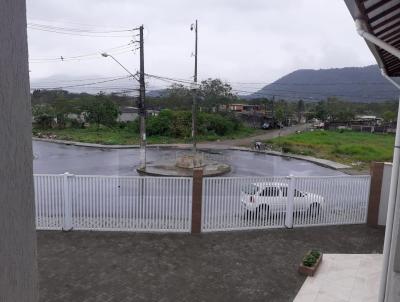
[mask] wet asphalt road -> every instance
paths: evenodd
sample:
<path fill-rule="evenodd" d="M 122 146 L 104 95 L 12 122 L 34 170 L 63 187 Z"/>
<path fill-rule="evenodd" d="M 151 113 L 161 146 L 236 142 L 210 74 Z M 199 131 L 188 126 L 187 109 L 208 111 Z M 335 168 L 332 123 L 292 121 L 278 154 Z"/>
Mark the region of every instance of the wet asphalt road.
<path fill-rule="evenodd" d="M 34 161 L 34 174 L 59 174 L 67 172 L 75 174 L 86 175 L 117 175 L 132 176 L 137 175 L 136 169 L 139 164 L 139 149 L 108 149 L 72 146 L 45 142 L 33 141 Z M 344 175 L 341 172 L 319 166 L 308 162 L 263 154 L 240 151 L 233 151 L 219 150 L 212 153 L 205 153 L 208 158 L 221 161 L 232 165 L 232 171 L 226 176 L 286 176 L 291 174 L 297 176 L 323 176 Z M 178 156 L 189 151 L 166 149 L 148 149 L 147 154 L 147 160 L 149 163 L 157 160 L 172 160 Z"/>

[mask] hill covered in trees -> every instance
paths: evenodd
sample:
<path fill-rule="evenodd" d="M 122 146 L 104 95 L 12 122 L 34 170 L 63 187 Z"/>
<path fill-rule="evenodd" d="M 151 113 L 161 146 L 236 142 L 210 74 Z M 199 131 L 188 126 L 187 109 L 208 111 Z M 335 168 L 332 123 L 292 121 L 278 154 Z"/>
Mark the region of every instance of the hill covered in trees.
<path fill-rule="evenodd" d="M 364 67 L 352 67 L 314 70 L 310 69 L 300 69 L 288 74 L 247 97 L 251 99 L 265 97 L 270 98 L 275 96 L 279 99 L 294 100 L 302 99 L 307 101 L 318 100 L 323 100 L 329 97 L 336 97 L 339 99 L 354 102 L 377 102 L 395 100 L 398 96 L 398 90 L 391 84 L 387 80 L 383 78 L 377 65 L 371 65 Z"/>

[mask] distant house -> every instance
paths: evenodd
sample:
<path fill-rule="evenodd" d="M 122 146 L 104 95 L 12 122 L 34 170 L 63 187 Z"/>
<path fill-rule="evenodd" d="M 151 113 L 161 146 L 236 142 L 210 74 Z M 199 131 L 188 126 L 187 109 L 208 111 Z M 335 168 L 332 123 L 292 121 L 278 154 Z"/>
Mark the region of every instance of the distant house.
<path fill-rule="evenodd" d="M 347 129 L 355 131 L 366 132 L 395 133 L 396 123 L 384 123 L 383 119 L 372 115 L 357 115 L 354 119 L 346 121 L 330 121 L 325 124 L 325 129 L 333 130 L 340 129 Z"/>
<path fill-rule="evenodd" d="M 232 111 L 242 112 L 243 110 L 244 104 L 230 104 L 227 106 L 227 110 Z"/>
<path fill-rule="evenodd" d="M 75 120 L 79 122 L 85 122 L 86 118 L 86 112 L 81 112 L 80 114 L 74 113 L 69 113 L 67 114 L 67 118 L 70 120 Z"/>
<path fill-rule="evenodd" d="M 128 106 L 124 107 L 121 107 L 120 109 L 120 113 L 117 119 L 118 122 L 125 122 L 134 121 L 139 115 L 139 110 L 137 107 L 133 107 Z"/>
<path fill-rule="evenodd" d="M 159 110 L 149 109 L 147 111 L 146 109 L 147 116 L 158 116 L 159 112 L 160 112 Z"/>
<path fill-rule="evenodd" d="M 135 107 L 127 106 L 125 107 L 120 107 L 120 113 L 117 119 L 118 122 L 128 122 L 133 121 L 137 119 L 139 115 L 139 108 Z M 156 116 L 159 114 L 159 110 L 149 109 L 146 110 L 147 116 Z"/>
<path fill-rule="evenodd" d="M 241 104 L 229 104 L 227 105 L 220 105 L 219 109 L 221 110 L 237 112 L 246 112 L 259 111 L 264 110 L 263 106 L 259 105 Z"/>
<path fill-rule="evenodd" d="M 352 122 L 357 122 L 361 124 L 367 124 L 371 125 L 378 126 L 382 124 L 383 120 L 382 118 L 377 118 L 376 116 L 370 115 L 356 115 L 355 120 Z"/>

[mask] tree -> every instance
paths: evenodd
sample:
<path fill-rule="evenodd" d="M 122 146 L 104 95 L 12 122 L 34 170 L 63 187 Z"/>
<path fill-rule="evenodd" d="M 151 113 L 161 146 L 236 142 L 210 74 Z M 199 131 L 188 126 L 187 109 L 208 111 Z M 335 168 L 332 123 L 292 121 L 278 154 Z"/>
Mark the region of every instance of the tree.
<path fill-rule="evenodd" d="M 280 124 L 288 125 L 289 124 L 289 120 L 293 113 L 293 108 L 291 108 L 285 100 L 280 100 L 276 102 L 274 102 L 274 119 Z"/>
<path fill-rule="evenodd" d="M 85 115 L 88 122 L 96 123 L 97 127 L 97 130 L 99 130 L 101 124 L 110 127 L 114 125 L 118 116 L 119 112 L 118 107 L 111 101 L 109 97 L 101 93 L 95 97 L 90 100 L 86 106 L 85 111 Z"/>
<path fill-rule="evenodd" d="M 275 111 L 275 118 L 279 125 L 283 124 L 284 120 L 285 122 L 286 115 L 283 107 L 278 107 Z"/>
<path fill-rule="evenodd" d="M 55 112 L 53 107 L 47 104 L 42 104 L 40 105 L 36 105 L 32 106 L 32 114 L 35 122 L 40 128 L 44 129 L 51 128 L 53 124 L 55 117 Z"/>
<path fill-rule="evenodd" d="M 65 128 L 68 119 L 68 115 L 71 113 L 80 114 L 83 110 L 81 103 L 82 103 L 81 99 L 73 100 L 67 100 L 64 96 L 60 96 L 55 99 L 53 106 L 57 123 L 57 127 L 60 128 Z"/>
<path fill-rule="evenodd" d="M 326 120 L 328 116 L 328 113 L 326 105 L 326 103 L 322 101 L 319 101 L 315 107 L 315 117 L 323 121 L 327 121 Z"/>
<path fill-rule="evenodd" d="M 166 103 L 169 108 L 187 109 L 191 108 L 192 104 L 192 93 L 189 88 L 188 88 L 181 84 L 172 84 L 167 90 Z"/>
<path fill-rule="evenodd" d="M 397 113 L 393 111 L 385 111 L 382 116 L 383 116 L 384 121 L 387 122 L 391 122 L 396 121 L 397 117 Z"/>
<path fill-rule="evenodd" d="M 202 105 L 205 107 L 212 107 L 216 106 L 218 109 L 218 105 L 230 103 L 237 100 L 237 96 L 233 93 L 232 88 L 228 83 L 223 82 L 219 79 L 213 79 L 209 78 L 209 79 L 202 81 L 199 88 L 198 93 L 203 99 Z"/>
<path fill-rule="evenodd" d="M 302 114 L 304 113 L 305 109 L 305 105 L 303 100 L 299 100 L 297 104 L 297 108 L 296 109 L 298 121 L 299 123 L 301 120 Z"/>

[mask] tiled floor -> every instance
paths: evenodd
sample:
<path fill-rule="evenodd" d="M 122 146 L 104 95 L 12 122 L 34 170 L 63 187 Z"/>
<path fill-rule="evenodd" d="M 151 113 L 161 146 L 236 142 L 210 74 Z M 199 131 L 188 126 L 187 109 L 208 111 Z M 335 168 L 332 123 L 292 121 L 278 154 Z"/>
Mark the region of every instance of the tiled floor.
<path fill-rule="evenodd" d="M 339 302 L 368 302 L 377 301 L 378 291 L 382 260 L 382 254 L 324 254 L 322 263 L 314 277 L 308 277 L 295 298 L 294 302 L 328 302 L 332 301 Z"/>

